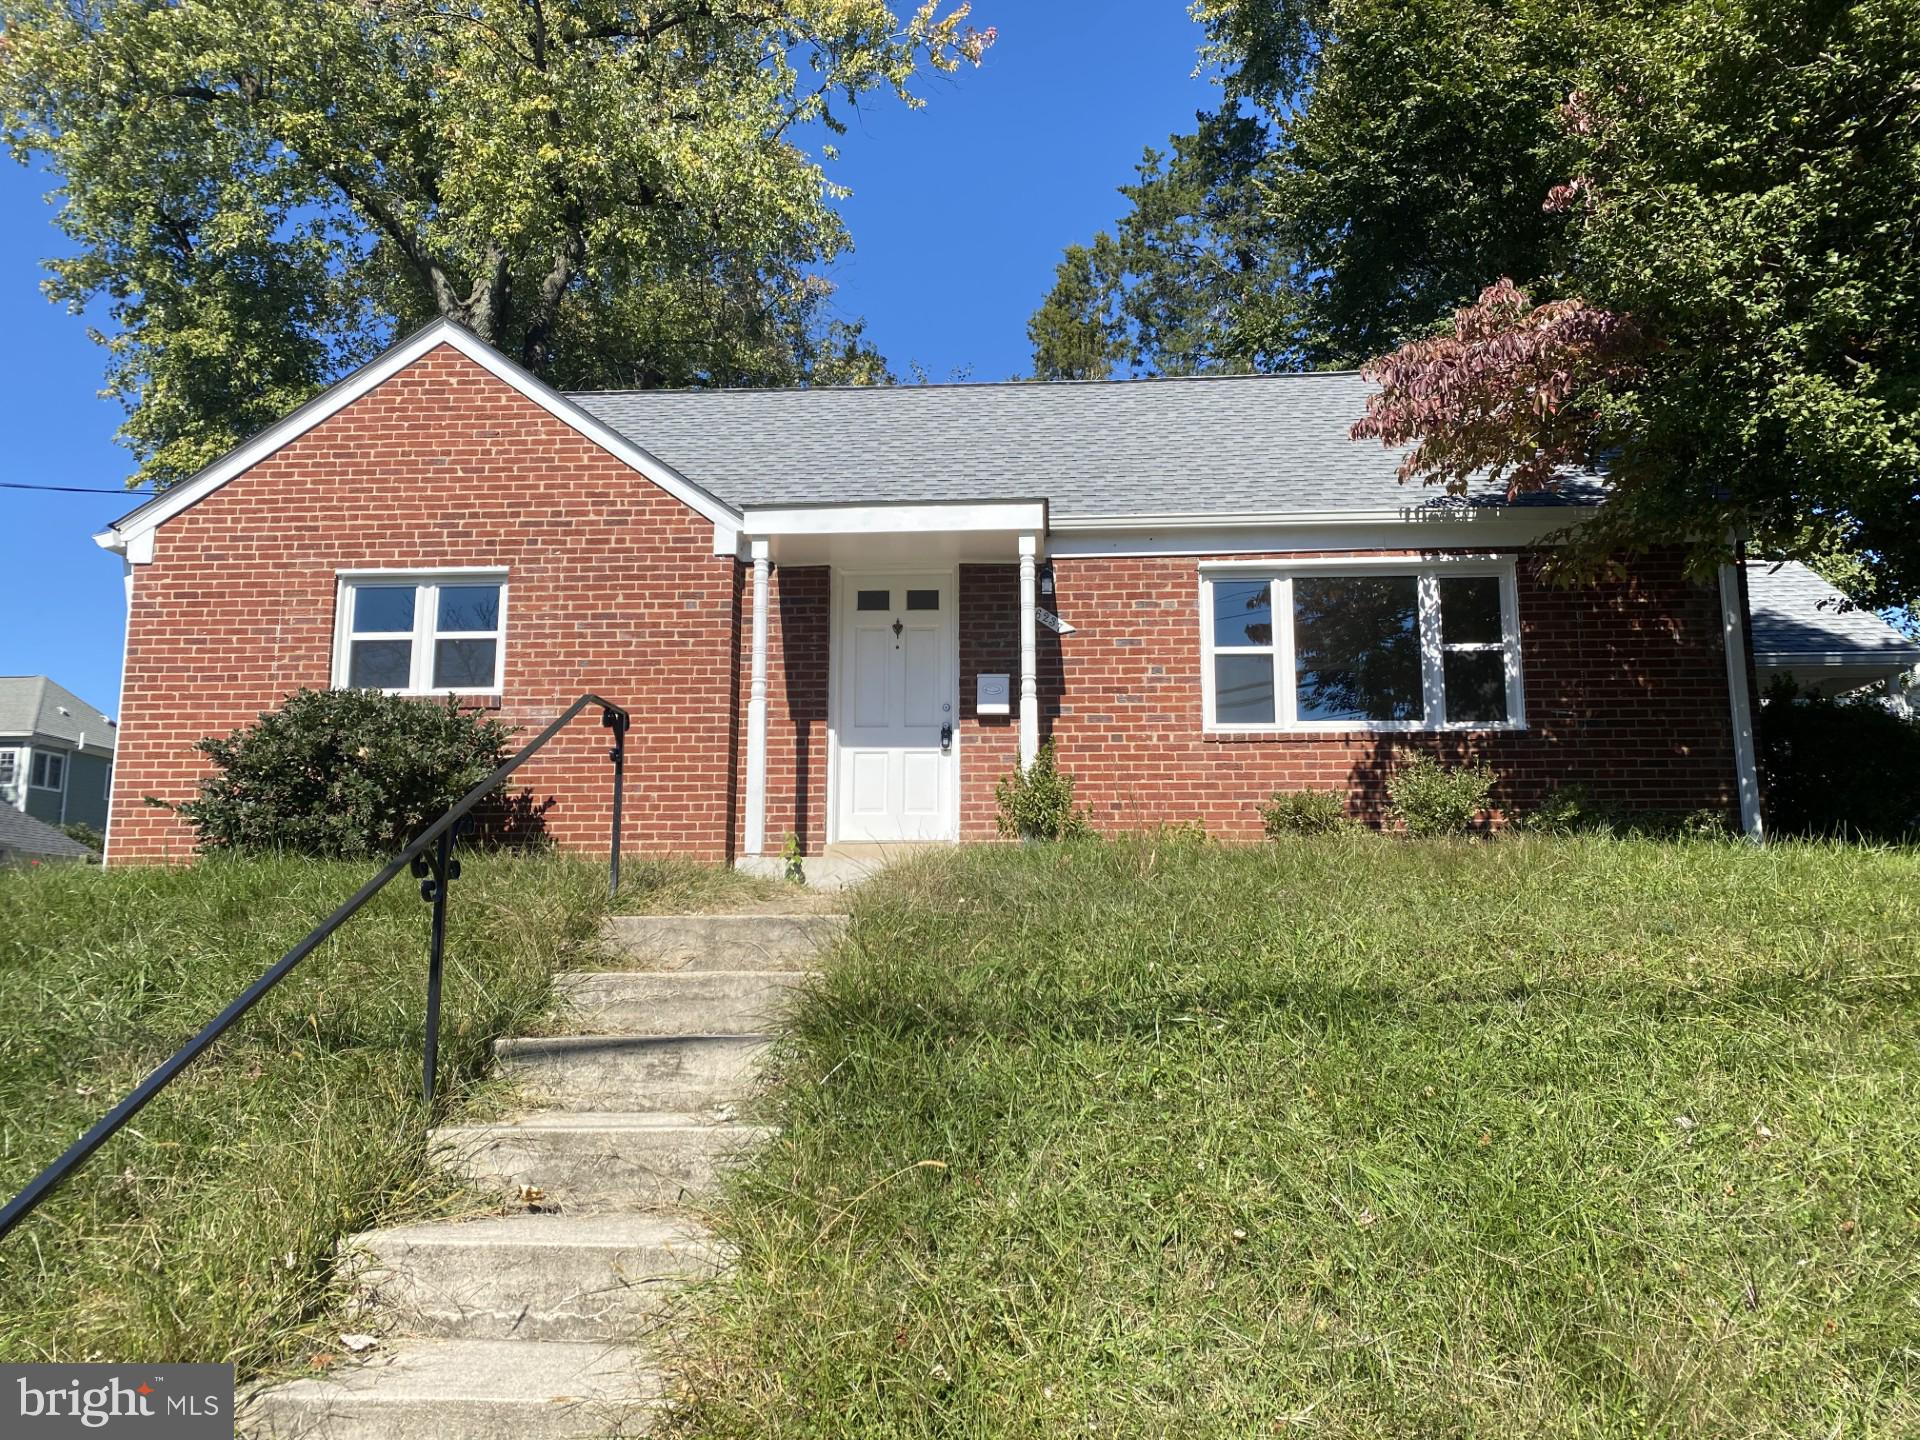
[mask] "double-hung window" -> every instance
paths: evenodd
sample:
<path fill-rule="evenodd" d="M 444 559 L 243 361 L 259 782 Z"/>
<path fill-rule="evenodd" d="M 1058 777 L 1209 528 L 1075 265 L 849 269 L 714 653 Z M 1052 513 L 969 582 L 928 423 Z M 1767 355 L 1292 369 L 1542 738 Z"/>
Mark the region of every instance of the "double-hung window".
<path fill-rule="evenodd" d="M 1230 563 L 1202 568 L 1202 606 L 1205 722 L 1209 730 L 1409 730 L 1516 729 L 1524 723 L 1514 570 L 1511 561 L 1464 559 L 1440 561 L 1306 561 L 1257 566 Z"/>
<path fill-rule="evenodd" d="M 507 586 L 504 571 L 432 572 L 412 575 L 352 574 L 341 576 L 334 667 L 335 686 L 403 694 L 499 694 L 503 671 Z"/>
<path fill-rule="evenodd" d="M 37 748 L 33 754 L 30 775 L 30 787 L 39 789 L 57 791 L 64 789 L 66 761 L 65 754 Z"/>

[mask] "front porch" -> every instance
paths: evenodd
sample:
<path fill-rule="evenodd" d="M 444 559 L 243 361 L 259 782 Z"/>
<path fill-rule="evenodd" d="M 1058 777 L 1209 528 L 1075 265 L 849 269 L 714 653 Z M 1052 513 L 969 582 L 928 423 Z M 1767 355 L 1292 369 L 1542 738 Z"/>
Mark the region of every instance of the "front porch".
<path fill-rule="evenodd" d="M 790 835 L 809 856 L 831 855 L 850 873 L 867 868 L 893 846 L 943 844 L 990 832 L 992 783 L 1011 765 L 1030 761 L 1040 746 L 1038 591 L 1048 525 L 1044 501 L 1010 501 L 747 509 L 736 548 L 745 565 L 743 604 L 744 763 L 737 837 L 741 868 L 776 873 Z"/>

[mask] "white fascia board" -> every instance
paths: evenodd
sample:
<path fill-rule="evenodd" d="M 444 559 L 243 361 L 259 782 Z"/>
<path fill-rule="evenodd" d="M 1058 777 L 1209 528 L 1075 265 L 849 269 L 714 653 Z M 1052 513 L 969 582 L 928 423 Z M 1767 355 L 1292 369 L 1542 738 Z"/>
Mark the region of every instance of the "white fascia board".
<path fill-rule="evenodd" d="M 1755 650 L 1756 667 L 1787 669 L 1798 667 L 1853 667 L 1868 668 L 1884 666 L 1891 672 L 1902 671 L 1920 661 L 1920 649 L 1804 651 L 1775 651 Z"/>
<path fill-rule="evenodd" d="M 740 529 L 753 537 L 892 534 L 941 532 L 952 533 L 1006 532 L 1044 533 L 1049 525 L 1045 500 L 992 502 L 907 502 L 892 504 L 783 506 L 747 509 Z"/>
<path fill-rule="evenodd" d="M 94 538 L 102 547 L 125 555 L 134 564 L 152 561 L 152 531 L 242 473 L 249 470 L 441 345 L 451 346 L 498 379 L 716 525 L 738 525 L 738 513 L 656 457 L 641 449 L 462 327 L 439 318 L 197 474 L 117 520 Z"/>
<path fill-rule="evenodd" d="M 1538 507 L 1528 506 L 1271 515 L 1199 515 L 1055 519 L 1049 549 L 1057 557 L 1222 555 L 1298 551 L 1479 549 L 1532 546 L 1592 517 L 1595 507 Z"/>

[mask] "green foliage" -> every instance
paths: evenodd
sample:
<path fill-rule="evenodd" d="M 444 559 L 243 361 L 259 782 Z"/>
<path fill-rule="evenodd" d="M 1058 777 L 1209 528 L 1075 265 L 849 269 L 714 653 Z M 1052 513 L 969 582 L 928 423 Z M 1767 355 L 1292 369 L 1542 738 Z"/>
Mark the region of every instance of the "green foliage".
<path fill-rule="evenodd" d="M 1031 766 L 1017 767 L 996 783 L 997 827 L 1002 837 L 1029 840 L 1057 841 L 1081 837 L 1090 831 L 1084 811 L 1074 807 L 1075 777 L 1058 769 L 1053 742 L 1042 745 Z"/>
<path fill-rule="evenodd" d="M 786 836 L 781 850 L 784 863 L 784 879 L 793 884 L 805 885 L 806 880 L 804 865 L 804 851 L 799 836 L 791 831 Z"/>
<path fill-rule="evenodd" d="M 512 731 L 478 712 L 462 710 L 451 697 L 443 703 L 357 690 L 301 691 L 251 725 L 199 741 L 195 748 L 209 757 L 217 771 L 201 782 L 198 797 L 179 806 L 205 848 L 287 851 L 316 856 L 365 856 L 396 852 L 507 758 Z"/>
<path fill-rule="evenodd" d="M 105 1355 L 125 1360 L 231 1362 L 245 1377 L 339 1344 L 337 1246 L 346 1237 L 459 1201 L 446 1174 L 429 1161 L 428 1132 L 490 1071 L 494 1039 L 531 1030 L 549 1001 L 551 974 L 592 937 L 605 904 L 605 868 L 562 856 L 469 855 L 450 911 L 437 1116 L 420 1103 L 425 961 L 423 906 L 403 876 L 306 960 L 9 1236 L 0 1263 L 0 1352 L 13 1361 L 74 1362 Z M 189 867 L 43 867 L 32 875 L 0 869 L 0 1194 L 12 1194 L 368 877 L 365 863 L 216 855 Z"/>
<path fill-rule="evenodd" d="M 848 243 L 822 162 L 799 141 L 878 91 L 912 104 L 915 73 L 977 63 L 993 35 L 965 25 L 966 6 L 920 5 L 903 21 L 881 0 L 792 0 L 773 8 L 720 2 L 636 7 L 621 0 L 479 0 L 451 7 L 424 0 L 213 0 L 158 5 L 106 0 L 0 0 L 0 122 L 17 159 L 45 162 L 61 183 L 60 224 L 73 253 L 49 262 L 48 294 L 75 311 L 104 304 L 109 388 L 130 410 L 121 436 L 142 461 L 138 480 L 170 485 L 280 416 L 392 337 L 436 315 L 451 317 L 561 387 L 768 383 L 872 378 L 885 370 L 856 329 L 833 326 L 822 270 Z"/>
<path fill-rule="evenodd" d="M 894 868 L 855 895 L 852 936 L 801 998 L 760 1114 L 782 1137 L 754 1154 L 712 1221 L 738 1262 L 674 1331 L 689 1438 L 839 1435 L 1247 1440 L 1256 1436 L 1746 1440 L 1920 1434 L 1920 1391 L 1912 1384 L 1914 1217 L 1920 1210 L 1920 1092 L 1910 1074 L 1920 1009 L 1911 956 L 1920 925 L 1920 855 L 1820 844 L 1767 847 L 1524 838 L 1496 845 L 1382 845 L 1359 835 L 1291 845 L 1176 847 L 1140 838 L 1068 848 L 975 846 Z"/>
<path fill-rule="evenodd" d="M 58 827 L 67 837 L 85 846 L 94 852 L 97 857 L 104 849 L 104 835 L 89 824 L 75 822 L 62 825 Z"/>
<path fill-rule="evenodd" d="M 1287 835 L 1332 833 L 1352 825 L 1345 794 L 1337 791 L 1304 789 L 1292 791 L 1276 791 L 1259 809 L 1265 834 L 1271 839 Z"/>
<path fill-rule="evenodd" d="M 1771 694 L 1760 714 L 1758 733 L 1769 824 L 1775 834 L 1857 837 L 1887 841 L 1920 841 L 1920 720 L 1898 716 L 1873 701 L 1799 697 L 1785 690 Z"/>
<path fill-rule="evenodd" d="M 1397 762 L 1386 784 L 1393 814 L 1405 824 L 1409 836 L 1426 837 L 1464 834 L 1473 828 L 1486 810 L 1491 789 L 1499 777 L 1488 765 L 1443 766 L 1429 755 L 1416 754 Z"/>
<path fill-rule="evenodd" d="M 1555 836 L 1586 835 L 1661 840 L 1725 838 L 1732 833 L 1728 814 L 1715 808 L 1686 811 L 1639 810 L 1599 802 L 1587 787 L 1575 784 L 1553 787 L 1533 809 L 1511 817 L 1508 827 L 1515 832 Z"/>

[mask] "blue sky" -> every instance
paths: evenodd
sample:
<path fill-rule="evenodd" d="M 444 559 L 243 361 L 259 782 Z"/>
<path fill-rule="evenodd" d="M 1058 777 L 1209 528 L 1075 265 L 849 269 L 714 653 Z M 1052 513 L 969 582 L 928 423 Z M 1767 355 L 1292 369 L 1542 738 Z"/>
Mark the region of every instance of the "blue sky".
<path fill-rule="evenodd" d="M 836 267 L 841 312 L 868 318 L 870 335 L 902 375 L 915 362 L 937 381 L 961 372 L 986 381 L 1023 373 L 1031 359 L 1024 324 L 1047 291 L 1062 246 L 1088 237 L 1120 212 L 1116 186 L 1128 180 L 1143 147 L 1189 127 L 1194 111 L 1210 103 L 1211 86 L 1192 76 L 1198 32 L 1187 17 L 1185 0 L 975 0 L 975 20 L 998 27 L 1001 39 L 981 69 L 923 83 L 924 111 L 877 103 L 854 121 L 832 175 L 855 192 L 843 206 L 857 249 Z M 121 418 L 117 404 L 97 398 L 104 354 L 86 338 L 84 322 L 47 303 L 39 291 L 40 259 L 62 248 L 42 197 L 55 181 L 0 158 L 0 400 L 0 480 L 116 487 L 132 467 L 112 438 Z M 117 708 L 123 624 L 120 562 L 93 545 L 90 534 L 130 504 L 112 495 L 0 492 L 0 674 L 47 673 L 112 714 Z"/>

